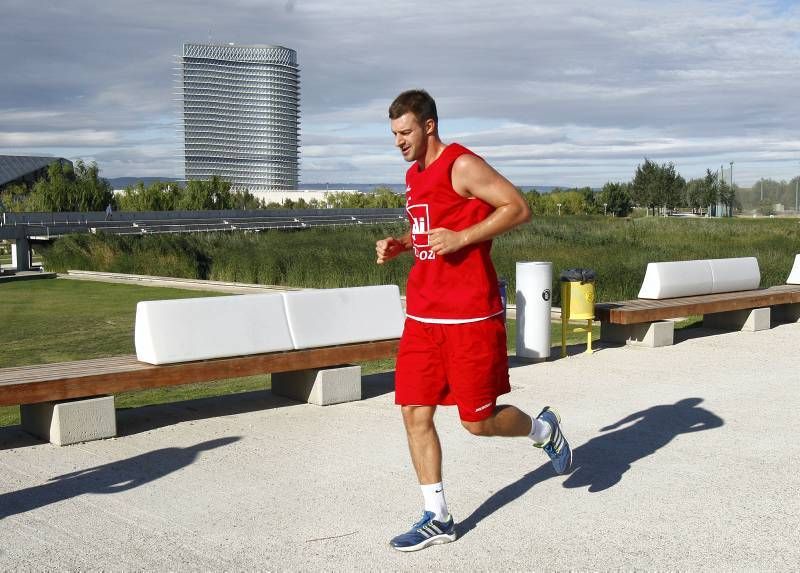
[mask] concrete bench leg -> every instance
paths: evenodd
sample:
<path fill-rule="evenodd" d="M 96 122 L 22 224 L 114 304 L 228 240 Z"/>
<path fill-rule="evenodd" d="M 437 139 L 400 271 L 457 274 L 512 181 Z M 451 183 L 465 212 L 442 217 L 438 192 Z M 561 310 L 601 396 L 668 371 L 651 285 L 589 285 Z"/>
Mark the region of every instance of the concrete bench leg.
<path fill-rule="evenodd" d="M 20 405 L 22 426 L 24 430 L 47 441 L 60 446 L 101 439 L 116 436 L 116 425 L 114 396 L 103 396 L 94 398 Z"/>
<path fill-rule="evenodd" d="M 791 304 L 777 305 L 771 308 L 771 317 L 776 322 L 791 323 L 796 322 L 800 322 L 800 303 L 795 304 Z"/>
<path fill-rule="evenodd" d="M 770 308 L 747 309 L 727 312 L 705 314 L 703 317 L 703 326 L 707 328 L 727 330 L 757 331 L 769 329 L 771 325 Z"/>
<path fill-rule="evenodd" d="M 674 323 L 670 321 L 656 321 L 658 322 L 623 325 L 601 322 L 600 340 L 605 342 L 620 343 L 650 347 L 671 346 L 674 340 Z"/>
<path fill-rule="evenodd" d="M 272 393 L 278 395 L 322 406 L 360 400 L 362 399 L 361 376 L 361 367 L 356 365 L 345 365 L 337 367 L 322 369 L 312 369 L 272 374 Z"/>

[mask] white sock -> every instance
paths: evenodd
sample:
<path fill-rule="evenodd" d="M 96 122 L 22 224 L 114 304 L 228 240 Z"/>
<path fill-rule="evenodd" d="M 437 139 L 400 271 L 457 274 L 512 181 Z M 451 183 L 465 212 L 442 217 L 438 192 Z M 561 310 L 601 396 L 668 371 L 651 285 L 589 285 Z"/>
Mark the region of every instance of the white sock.
<path fill-rule="evenodd" d="M 529 438 L 537 444 L 544 444 L 549 440 L 552 433 L 552 428 L 550 424 L 544 421 L 532 417 L 532 426 Z"/>
<path fill-rule="evenodd" d="M 435 484 L 429 484 L 421 485 L 424 501 L 424 510 L 433 512 L 435 515 L 434 519 L 438 521 L 446 521 L 449 517 L 449 513 L 447 507 L 443 490 L 443 484 L 440 482 Z"/>

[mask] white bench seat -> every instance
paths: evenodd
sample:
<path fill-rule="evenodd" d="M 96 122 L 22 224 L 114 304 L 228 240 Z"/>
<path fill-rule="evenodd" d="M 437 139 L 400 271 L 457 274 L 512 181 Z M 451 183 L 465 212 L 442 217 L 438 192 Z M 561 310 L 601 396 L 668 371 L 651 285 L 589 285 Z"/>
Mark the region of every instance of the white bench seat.
<path fill-rule="evenodd" d="M 296 350 L 398 338 L 402 333 L 404 318 L 399 289 L 395 284 L 374 286 L 244 295 L 141 302 L 137 305 L 135 339 L 137 359 L 150 364 L 166 364 L 292 350 Z"/>
<path fill-rule="evenodd" d="M 757 259 L 753 257 L 714 259 L 648 263 L 644 279 L 638 295 L 639 299 L 661 299 L 758 289 L 760 282 L 760 272 Z"/>

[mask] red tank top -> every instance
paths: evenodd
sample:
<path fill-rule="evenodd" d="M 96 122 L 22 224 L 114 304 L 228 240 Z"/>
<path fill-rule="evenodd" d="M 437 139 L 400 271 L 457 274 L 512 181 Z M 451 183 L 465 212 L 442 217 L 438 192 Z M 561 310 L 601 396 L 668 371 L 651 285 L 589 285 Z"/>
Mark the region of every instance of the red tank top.
<path fill-rule="evenodd" d="M 411 226 L 411 235 L 415 260 L 408 278 L 406 293 L 407 313 L 410 317 L 422 319 L 468 320 L 488 317 L 502 310 L 497 278 L 490 256 L 491 240 L 467 246 L 454 253 L 438 256 L 429 249 L 426 231 L 439 227 L 460 231 L 482 221 L 495 210 L 492 206 L 477 198 L 465 198 L 454 190 L 451 180 L 452 164 L 462 154 L 475 154 L 459 144 L 454 143 L 447 146 L 440 156 L 421 172 L 415 162 L 406 173 L 406 208 Z"/>

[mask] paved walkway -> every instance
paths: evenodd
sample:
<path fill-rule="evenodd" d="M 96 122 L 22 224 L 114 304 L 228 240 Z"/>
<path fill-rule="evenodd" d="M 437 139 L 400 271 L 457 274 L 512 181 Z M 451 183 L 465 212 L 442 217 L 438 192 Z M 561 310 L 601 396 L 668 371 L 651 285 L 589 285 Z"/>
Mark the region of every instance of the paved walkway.
<path fill-rule="evenodd" d="M 535 413 L 546 403 L 560 407 L 577 461 L 572 475 L 555 477 L 543 454 L 524 439 L 480 439 L 463 432 L 452 409 L 443 409 L 437 417 L 445 453 L 446 494 L 461 533 L 458 542 L 412 554 L 398 554 L 386 542 L 418 518 L 421 496 L 412 476 L 401 423 L 393 400 L 391 375 L 369 377 L 365 401 L 321 408 L 274 398 L 267 392 L 120 411 L 119 438 L 61 448 L 36 442 L 16 428 L 0 429 L 0 570 L 401 570 L 796 570 L 800 561 L 800 380 L 797 355 L 800 323 L 754 333 L 713 333 L 699 329 L 686 331 L 676 346 L 656 349 L 616 347 L 536 365 L 516 365 L 512 370 L 513 391 L 506 400 Z"/>

